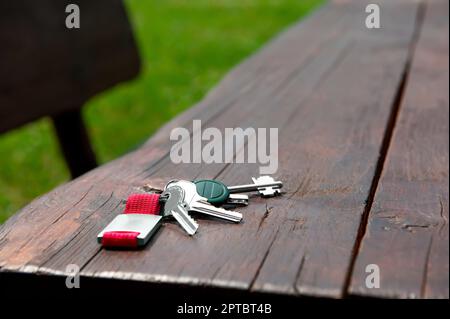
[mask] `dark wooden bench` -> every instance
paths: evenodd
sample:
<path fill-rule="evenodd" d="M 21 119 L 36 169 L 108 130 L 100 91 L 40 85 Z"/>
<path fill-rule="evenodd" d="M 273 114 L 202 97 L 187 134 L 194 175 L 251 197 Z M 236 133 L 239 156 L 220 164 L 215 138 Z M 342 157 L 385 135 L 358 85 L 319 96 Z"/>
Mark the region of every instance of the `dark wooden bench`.
<path fill-rule="evenodd" d="M 58 138 L 72 176 L 76 177 L 96 167 L 96 159 L 90 143 L 81 112 L 81 108 L 88 99 L 102 91 L 118 83 L 135 77 L 139 70 L 139 57 L 122 1 L 118 0 L 81 0 L 76 2 L 82 10 L 80 12 L 82 27 L 78 29 L 67 29 L 65 24 L 66 16 L 66 6 L 72 1 L 61 1 L 45 0 L 39 1 L 17 0 L 0 2 L 0 71 L 0 133 L 2 133 L 45 116 L 51 117 Z"/>
<path fill-rule="evenodd" d="M 410 297 L 449 298 L 448 176 L 449 128 L 448 0 L 412 1 L 380 1 L 382 29 L 368 29 L 364 27 L 366 1 L 332 1 L 300 23 L 293 26 L 232 71 L 199 103 L 164 126 L 139 149 L 80 177 L 35 200 L 7 221 L 0 229 L 0 265 L 3 278 L 56 278 L 64 273 L 67 265 L 73 263 L 81 266 L 82 282 L 93 282 L 102 285 L 136 282 L 150 289 L 164 285 L 171 289 L 189 287 L 192 293 L 203 293 L 208 289 L 250 294 L 259 292 L 287 296 L 313 296 L 338 298 L 352 296 L 406 298 Z M 124 209 L 123 200 L 131 193 L 140 192 L 146 182 L 160 188 L 170 179 L 218 178 L 229 184 L 247 183 L 250 177 L 258 175 L 258 165 L 211 164 L 173 164 L 169 157 L 171 128 L 182 126 L 191 129 L 193 119 L 201 119 L 204 127 L 279 127 L 279 169 L 275 177 L 284 181 L 284 195 L 266 200 L 253 195 L 249 206 L 240 210 L 245 216 L 242 224 L 232 224 L 198 216 L 201 230 L 191 239 L 174 223 L 168 221 L 144 249 L 136 251 L 103 250 L 96 242 L 96 234 Z M 366 285 L 366 266 L 378 264 L 381 274 L 381 288 L 369 289 Z"/>

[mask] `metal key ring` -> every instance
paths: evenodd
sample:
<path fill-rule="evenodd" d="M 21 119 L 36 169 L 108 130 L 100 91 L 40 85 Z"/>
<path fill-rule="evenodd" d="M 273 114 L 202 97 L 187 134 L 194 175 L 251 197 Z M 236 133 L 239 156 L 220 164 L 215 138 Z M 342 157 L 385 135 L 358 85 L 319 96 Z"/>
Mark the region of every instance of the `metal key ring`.
<path fill-rule="evenodd" d="M 168 185 L 170 185 L 170 184 L 178 182 L 180 180 L 174 180 L 176 179 L 172 180 L 171 180 L 167 183 L 166 184 L 164 188 L 164 190 L 166 190 Z"/>

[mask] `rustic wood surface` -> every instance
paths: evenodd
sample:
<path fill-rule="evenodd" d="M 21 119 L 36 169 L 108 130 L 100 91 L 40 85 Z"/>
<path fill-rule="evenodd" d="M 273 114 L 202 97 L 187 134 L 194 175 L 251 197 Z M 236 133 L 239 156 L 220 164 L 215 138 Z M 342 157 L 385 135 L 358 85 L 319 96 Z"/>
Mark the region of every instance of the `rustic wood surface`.
<path fill-rule="evenodd" d="M 445 1 L 430 1 L 425 8 L 423 25 L 414 54 L 405 92 L 391 144 L 369 217 L 369 221 L 358 256 L 351 287 L 351 291 L 356 294 L 392 297 L 431 298 L 449 298 L 449 232 L 448 225 L 449 209 L 448 205 L 449 199 L 449 64 L 449 3 Z M 381 279 L 380 288 L 375 291 L 366 288 L 364 270 L 367 264 L 377 264 L 380 268 Z"/>
<path fill-rule="evenodd" d="M 368 29 L 364 26 L 366 1 L 333 1 L 300 23 L 293 26 L 232 71 L 198 104 L 163 127 L 138 150 L 92 171 L 35 200 L 0 227 L 0 270 L 4 273 L 19 274 L 63 275 L 67 265 L 73 263 L 82 267 L 83 278 L 136 281 L 151 287 L 159 283 L 201 289 L 207 287 L 298 296 L 344 297 L 350 294 L 370 296 L 408 297 L 418 278 L 396 275 L 406 270 L 394 268 L 388 261 L 393 243 L 419 250 L 417 254 L 404 252 L 405 261 L 421 269 L 431 257 L 423 296 L 449 295 L 439 287 L 448 283 L 448 274 L 441 273 L 448 268 L 448 227 L 440 227 L 432 242 L 432 253 L 427 253 L 433 228 L 408 232 L 400 227 L 385 234 L 377 228 L 372 230 L 375 206 L 383 205 L 392 211 L 390 195 L 376 195 L 377 183 L 389 176 L 392 187 L 396 187 L 396 209 L 405 209 L 411 225 L 424 214 L 438 220 L 434 204 L 442 203 L 443 219 L 448 218 L 448 195 L 441 185 L 448 176 L 448 137 L 448 95 L 443 88 L 448 84 L 448 63 L 440 60 L 449 40 L 434 33 L 434 27 L 440 28 L 442 18 L 428 12 L 428 7 L 441 6 L 444 1 L 419 2 L 382 0 L 382 29 Z M 170 179 L 218 178 L 229 184 L 247 183 L 251 176 L 258 175 L 258 164 L 173 164 L 169 157 L 169 133 L 173 127 L 192 128 L 192 119 L 201 119 L 204 127 L 275 127 L 279 128 L 279 170 L 275 176 L 285 182 L 283 196 L 266 200 L 252 195 L 250 206 L 241 210 L 245 219 L 240 225 L 196 215 L 201 228 L 195 237 L 189 238 L 175 222 L 167 222 L 144 249 L 136 251 L 103 250 L 96 242 L 96 234 L 124 208 L 123 199 L 133 192 L 142 192 L 142 186 L 147 183 L 160 188 Z M 366 262 L 386 265 L 386 276 L 390 276 L 385 288 L 376 290 L 359 289 L 364 283 Z M 403 151 L 404 147 L 419 154 L 419 162 L 408 167 L 419 177 L 410 185 L 403 175 L 403 157 L 417 160 Z M 429 139 L 436 140 L 436 147 L 422 148 L 420 144 Z M 382 244 L 376 246 L 369 236 L 372 232 L 381 238 Z M 433 80 L 433 89 L 423 91 L 422 83 Z M 401 124 L 408 109 L 411 124 Z M 428 61 L 427 54 L 437 54 L 437 60 Z M 411 126 L 417 139 L 409 140 Z M 400 264 L 402 255 L 393 256 Z M 433 167 L 424 166 L 427 161 L 434 163 Z M 422 192 L 421 197 L 413 195 L 418 190 Z M 395 140 L 389 148 L 393 131 Z M 428 32 L 431 40 L 423 40 Z"/>

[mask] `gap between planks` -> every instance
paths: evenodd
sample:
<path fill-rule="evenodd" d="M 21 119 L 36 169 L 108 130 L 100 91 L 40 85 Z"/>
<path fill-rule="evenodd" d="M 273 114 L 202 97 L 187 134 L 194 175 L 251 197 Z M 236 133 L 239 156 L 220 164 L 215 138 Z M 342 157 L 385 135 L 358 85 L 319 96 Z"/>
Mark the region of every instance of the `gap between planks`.
<path fill-rule="evenodd" d="M 357 258 L 359 254 L 361 245 L 364 239 L 367 230 L 369 218 L 375 196 L 385 164 L 387 156 L 393 136 L 401 106 L 411 69 L 413 58 L 423 25 L 427 5 L 425 0 L 421 0 L 418 7 L 415 23 L 415 26 L 407 58 L 402 76 L 392 107 L 390 117 L 385 130 L 380 150 L 380 153 L 376 168 L 374 177 L 372 182 L 364 211 L 362 216 L 360 225 L 354 247 L 352 253 L 351 260 L 344 287 L 343 295 L 344 299 L 349 297 L 349 289 Z M 422 286 L 426 287 L 426 277 Z"/>

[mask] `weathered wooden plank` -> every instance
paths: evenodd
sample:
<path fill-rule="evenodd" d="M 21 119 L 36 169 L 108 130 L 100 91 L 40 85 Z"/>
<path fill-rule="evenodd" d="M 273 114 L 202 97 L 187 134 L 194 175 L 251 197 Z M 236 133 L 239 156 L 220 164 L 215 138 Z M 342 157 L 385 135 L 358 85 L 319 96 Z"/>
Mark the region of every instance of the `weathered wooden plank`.
<path fill-rule="evenodd" d="M 161 233 L 148 251 L 123 255 L 123 261 L 117 260 L 118 252 L 101 251 L 83 271 L 87 275 L 115 278 L 132 278 L 153 281 L 162 280 L 286 293 L 296 293 L 340 297 L 342 292 L 360 220 L 372 181 L 384 130 L 389 118 L 391 107 L 405 67 L 414 28 L 417 6 L 393 7 L 395 12 L 387 22 L 389 33 L 364 36 L 357 26 L 364 12 L 364 3 L 361 7 L 345 9 L 349 15 L 358 13 L 353 23 L 346 24 L 347 36 L 341 37 L 320 54 L 295 77 L 275 94 L 264 94 L 255 90 L 251 100 L 237 101 L 242 118 L 236 122 L 236 109 L 227 110 L 209 124 L 221 128 L 235 126 L 279 127 L 281 131 L 280 144 L 280 175 L 286 183 L 287 196 L 269 202 L 255 199 L 250 207 L 244 210 L 246 220 L 244 225 L 217 226 L 217 221 L 204 220 L 197 240 L 179 246 L 171 243 L 179 242 L 179 228 L 168 225 L 169 230 Z M 258 174 L 255 166 L 230 166 L 222 172 L 224 166 L 204 165 L 174 165 L 168 162 L 150 172 L 150 178 L 169 178 L 174 174 L 188 177 L 212 177 L 217 175 L 230 184 L 245 182 L 246 176 Z M 258 105 L 256 112 L 247 111 L 249 103 Z M 329 228 L 334 222 L 340 226 L 333 233 Z M 270 213 L 266 214 L 266 203 L 271 206 Z M 369 54 L 377 49 L 376 59 Z M 173 263 L 168 263 L 166 258 L 173 258 Z M 200 258 L 203 267 L 197 266 Z M 324 243 L 319 245 L 321 236 Z"/>
<path fill-rule="evenodd" d="M 409 53 L 418 5 L 408 1 L 382 2 L 391 11 L 384 21 L 384 32 L 364 28 L 365 2 L 355 1 L 329 5 L 304 22 L 288 31 L 229 74 L 219 86 L 198 105 L 164 127 L 142 148 L 116 161 L 97 169 L 35 201 L 6 223 L 0 230 L 0 264 L 3 271 L 61 273 L 70 262 L 83 266 L 83 275 L 88 276 L 183 284 L 234 287 L 247 290 L 340 297 L 342 293 L 351 258 L 351 253 L 374 174 L 383 135 Z M 235 225 L 200 217 L 201 229 L 196 237 L 188 239 L 175 223 L 167 223 L 144 250 L 130 252 L 100 250 L 94 237 L 123 207 L 121 200 L 147 182 L 159 187 L 170 178 L 219 177 L 230 184 L 247 182 L 249 177 L 257 174 L 257 165 L 192 164 L 174 165 L 167 156 L 171 144 L 168 140 L 170 129 L 180 126 L 190 127 L 193 119 L 201 119 L 204 126 L 225 127 L 278 127 L 280 131 L 280 168 L 277 175 L 285 181 L 285 195 L 279 198 L 268 200 L 253 197 L 251 206 L 242 210 L 245 215 L 244 223 Z"/>
<path fill-rule="evenodd" d="M 350 293 L 357 295 L 410 298 L 449 298 L 449 230 L 448 226 L 449 176 L 448 172 L 449 156 L 449 35 L 448 0 L 431 0 L 426 3 L 424 22 L 413 58 L 398 119 L 383 171 L 370 214 L 369 221 L 357 260 L 350 287 Z M 380 267 L 380 289 L 370 289 L 365 286 L 366 273 L 365 269 L 368 264 L 375 264 Z"/>
<path fill-rule="evenodd" d="M 232 105 L 238 98 L 249 99 L 251 89 L 263 90 L 274 80 L 270 76 L 278 73 L 278 80 L 288 78 L 290 70 L 301 67 L 328 40 L 328 36 L 319 37 L 325 27 L 321 24 L 325 21 L 334 24 L 340 19 L 334 10 L 320 10 L 316 15 L 317 19 L 308 19 L 302 23 L 305 27 L 297 26 L 281 36 L 254 57 L 246 61 L 239 67 L 234 70 L 201 102 L 165 126 L 142 148 L 118 160 L 108 164 L 85 175 L 80 179 L 57 188 L 54 192 L 36 200 L 6 222 L 1 229 L 1 240 L 0 265 L 6 270 L 35 271 L 49 259 L 58 260 L 55 256 L 60 251 L 60 255 L 72 257 L 55 267 L 55 272 L 62 271 L 69 260 L 83 266 L 100 248 L 92 239 L 93 234 L 97 232 L 120 211 L 110 211 L 114 207 L 131 192 L 139 191 L 138 187 L 149 181 L 146 177 L 150 169 L 162 161 L 167 161 L 167 156 L 171 143 L 168 138 L 170 130 L 174 127 L 182 126 L 189 127 L 193 118 L 198 118 L 207 123 L 210 118 L 215 118 Z M 37 230 L 44 229 L 49 225 L 62 222 L 73 223 L 72 228 L 66 228 L 65 236 L 56 233 L 58 240 L 50 236 L 43 237 Z M 295 64 L 286 64 L 279 70 L 282 59 L 268 59 L 283 54 L 285 46 L 293 40 L 297 40 L 298 45 L 290 48 L 291 55 L 296 57 Z M 87 236 L 75 248 L 84 250 L 82 255 L 73 255 L 70 242 L 77 242 L 81 236 Z M 150 182 L 161 187 L 166 180 L 153 178 Z M 94 226 L 87 235 L 82 227 L 86 222 Z M 300 43 L 309 43 L 308 49 L 303 48 Z M 96 204 L 97 198 L 105 198 Z M 83 225 L 79 224 L 79 219 L 83 219 Z M 51 267 L 44 267 L 50 271 Z M 35 240 L 34 235 L 40 239 Z M 103 206 L 103 210 L 97 209 Z"/>
<path fill-rule="evenodd" d="M 358 34 L 354 35 L 354 45 L 329 77 L 311 98 L 304 109 L 299 109 L 299 119 L 295 125 L 288 126 L 282 136 L 289 141 L 285 149 L 285 163 L 280 165 L 283 175 L 296 174 L 294 179 L 285 177 L 292 182 L 291 189 L 296 190 L 282 207 L 286 210 L 284 219 L 279 224 L 279 229 L 267 254 L 253 286 L 253 290 L 257 290 L 340 297 L 350 259 L 352 247 L 373 176 L 382 133 L 395 94 L 407 50 L 406 34 L 397 33 L 397 43 L 404 43 L 395 49 L 386 44 L 396 38 L 394 30 L 388 28 L 386 37 Z M 413 30 L 415 9 L 398 6 L 384 8 L 392 13 L 392 19 L 385 20 L 388 26 L 395 21 L 400 26 L 409 25 L 409 30 Z M 277 222 L 280 218 L 276 209 L 265 220 L 265 227 Z M 377 55 L 371 55 L 369 51 L 376 51 Z"/>

